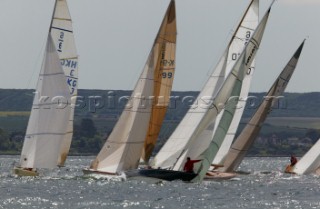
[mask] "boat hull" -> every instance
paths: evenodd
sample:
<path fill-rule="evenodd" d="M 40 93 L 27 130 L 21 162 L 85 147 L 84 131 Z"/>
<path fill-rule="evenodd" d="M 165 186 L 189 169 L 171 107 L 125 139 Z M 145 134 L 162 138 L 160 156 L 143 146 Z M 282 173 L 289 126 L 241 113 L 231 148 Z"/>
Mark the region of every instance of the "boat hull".
<path fill-rule="evenodd" d="M 291 166 L 290 164 L 286 166 L 284 173 L 293 174 L 295 174 L 295 172 L 293 172 L 293 166 Z"/>
<path fill-rule="evenodd" d="M 28 170 L 24 168 L 16 167 L 13 170 L 14 174 L 18 175 L 19 176 L 38 176 L 39 174 L 36 170 L 32 169 L 34 170 Z"/>
<path fill-rule="evenodd" d="M 163 180 L 168 181 L 180 180 L 188 182 L 189 181 L 190 181 L 198 175 L 194 173 L 188 173 L 179 171 L 160 169 L 136 169 L 138 170 L 134 170 L 126 171 L 125 173 L 127 177 L 127 178 L 138 177 L 143 177 L 154 178 Z"/>
<path fill-rule="evenodd" d="M 97 174 L 101 175 L 116 176 L 120 176 L 116 173 L 112 173 L 100 171 L 86 168 L 82 170 L 84 174 L 84 175 Z"/>
<path fill-rule="evenodd" d="M 219 172 L 213 171 L 209 171 L 211 172 L 207 172 L 205 177 L 204 178 L 205 181 L 218 180 L 226 180 L 231 179 L 237 176 L 237 174 L 235 173 Z"/>

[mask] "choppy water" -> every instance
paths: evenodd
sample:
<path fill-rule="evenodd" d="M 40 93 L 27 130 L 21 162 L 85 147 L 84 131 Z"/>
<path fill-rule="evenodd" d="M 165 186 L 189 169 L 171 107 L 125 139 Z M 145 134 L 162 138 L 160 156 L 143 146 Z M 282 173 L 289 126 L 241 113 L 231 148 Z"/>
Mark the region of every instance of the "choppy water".
<path fill-rule="evenodd" d="M 87 166 L 93 158 L 87 157 L 70 157 L 67 163 L 67 167 L 49 172 L 45 172 L 43 176 L 37 177 L 17 177 L 11 174 L 14 161 L 18 161 L 18 156 L 0 156 L 0 208 L 97 208 L 203 208 L 224 208 L 228 209 L 237 208 L 299 208 L 303 209 L 310 208 L 320 208 L 320 177 L 311 175 L 297 176 L 281 173 L 289 158 L 245 158 L 240 170 L 252 172 L 248 175 L 241 175 L 234 179 L 217 182 L 205 182 L 197 184 L 178 182 L 163 182 L 153 183 L 142 180 L 117 180 L 82 178 L 82 168 Z"/>

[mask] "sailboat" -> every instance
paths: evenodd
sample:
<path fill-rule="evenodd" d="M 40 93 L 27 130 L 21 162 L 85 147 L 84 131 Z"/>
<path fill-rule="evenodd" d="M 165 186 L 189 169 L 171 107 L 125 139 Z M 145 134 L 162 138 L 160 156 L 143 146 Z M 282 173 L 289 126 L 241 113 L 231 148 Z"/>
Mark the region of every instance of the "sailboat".
<path fill-rule="evenodd" d="M 288 165 L 285 170 L 286 173 L 299 174 L 299 175 L 308 174 L 315 174 L 319 176 L 320 176 L 320 138 L 310 149 L 294 166 Z"/>
<path fill-rule="evenodd" d="M 65 54 L 65 47 L 60 44 L 61 48 L 56 48 L 57 42 L 55 42 L 56 38 L 54 28 L 58 28 L 58 24 L 55 20 L 67 11 L 65 0 L 57 0 L 55 4 L 51 26 L 49 30 L 47 41 L 37 85 L 27 129 L 21 154 L 19 166 L 14 168 L 14 173 L 20 176 L 36 176 L 39 174 L 37 170 L 39 168 L 54 168 L 60 164 L 61 148 L 65 142 L 65 138 L 67 137 L 70 123 L 69 121 L 73 112 L 70 107 L 71 99 L 72 95 L 67 84 L 64 70 L 61 64 L 61 59 L 64 60 L 64 58 L 60 58 L 58 53 L 60 49 L 60 55 Z M 60 41 L 64 41 L 64 37 L 60 37 Z M 69 39 L 65 41 L 69 44 Z"/>
<path fill-rule="evenodd" d="M 65 74 L 71 97 L 71 107 L 68 125 L 67 126 L 67 131 L 60 148 L 58 163 L 58 166 L 64 166 L 71 144 L 73 133 L 73 125 L 74 113 L 78 88 L 78 55 L 76 49 L 74 37 L 71 17 L 66 0 L 56 0 L 55 8 L 53 17 L 51 25 L 51 34 L 54 42 Z"/>
<path fill-rule="evenodd" d="M 199 136 L 203 131 L 207 129 L 211 122 L 215 120 L 217 116 L 223 109 L 223 105 L 227 104 L 229 97 L 235 95 L 234 88 L 238 89 L 237 94 L 240 94 L 240 88 L 237 88 L 239 82 L 241 83 L 245 75 L 248 71 L 251 65 L 260 43 L 262 36 L 270 11 L 270 8 L 263 20 L 245 45 L 239 57 L 232 67 L 230 72 L 224 82 L 216 90 L 216 82 L 224 80 L 224 73 L 226 65 L 226 58 L 230 47 L 229 45 L 219 62 L 216 69 L 209 79 L 198 97 L 197 103 L 200 108 L 190 109 L 168 141 L 160 151 L 155 158 L 155 167 L 161 167 L 162 169 L 152 169 L 148 172 L 147 170 L 142 170 L 138 171 L 138 174 L 148 177 L 159 178 L 167 180 L 172 180 L 173 175 L 177 177 L 176 179 L 186 180 L 190 181 L 198 175 L 194 173 L 188 173 L 180 171 L 182 168 L 182 164 L 189 148 L 196 144 Z M 209 97 L 207 96 L 210 95 L 210 100 L 203 100 Z M 156 172 L 156 176 L 152 174 Z"/>
<path fill-rule="evenodd" d="M 280 96 L 284 92 L 291 77 L 297 65 L 304 43 L 304 40 L 295 53 L 278 77 L 270 89 L 266 97 L 248 123 L 232 145 L 226 157 L 223 168 L 222 167 L 217 170 L 224 172 L 231 172 L 235 170 L 239 166 L 248 150 L 251 146 L 258 135 L 262 125 L 265 120 L 267 116 L 271 111 L 272 106 L 277 102 L 276 98 Z"/>
<path fill-rule="evenodd" d="M 136 169 L 138 165 L 144 146 L 147 135 L 151 133 L 154 135 L 159 132 L 153 130 L 153 126 L 160 126 L 161 120 L 163 120 L 164 114 L 166 107 L 169 103 L 169 99 L 175 67 L 176 29 L 175 1 L 171 0 L 154 43 L 146 64 L 142 72 L 126 107 L 122 113 L 112 132 L 101 150 L 89 168 L 82 171 L 86 174 L 96 173 L 110 175 L 118 175 L 127 170 Z"/>

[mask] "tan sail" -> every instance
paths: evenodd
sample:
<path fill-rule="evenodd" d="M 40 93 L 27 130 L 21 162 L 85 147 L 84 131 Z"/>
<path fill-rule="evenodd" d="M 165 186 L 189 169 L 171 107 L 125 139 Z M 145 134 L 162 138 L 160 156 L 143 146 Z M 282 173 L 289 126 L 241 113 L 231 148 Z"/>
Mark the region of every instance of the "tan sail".
<path fill-rule="evenodd" d="M 145 140 L 144 147 L 142 155 L 142 159 L 146 162 L 148 162 L 157 141 L 162 124 L 166 114 L 167 108 L 170 102 L 170 97 L 174 75 L 175 65 L 176 33 L 177 35 L 176 21 L 175 6 L 175 2 L 171 1 L 168 10 L 164 19 L 161 26 L 159 33 L 155 42 L 159 45 L 159 52 L 160 60 L 159 58 L 155 69 L 154 80 L 154 98 L 153 102 L 151 115 L 148 132 Z"/>
<path fill-rule="evenodd" d="M 175 26 L 175 8 L 174 1 L 172 0 L 164 17 L 163 23 L 160 28 L 143 71 L 138 80 L 131 96 L 125 108 L 107 140 L 94 161 L 91 164 L 90 168 L 83 172 L 88 172 L 101 173 L 109 175 L 116 175 L 121 173 L 121 172 L 137 168 L 141 157 L 146 135 L 149 129 L 149 124 L 153 110 L 153 106 L 167 106 L 169 99 L 169 94 L 171 89 L 173 72 L 174 68 L 169 63 L 171 57 L 171 51 L 165 50 L 170 48 L 175 49 L 175 38 L 176 34 L 165 36 L 170 30 L 172 22 Z M 164 97 L 155 99 L 155 92 Z M 157 121 L 160 116 L 156 115 Z M 157 103 L 152 102 L 156 99 Z M 170 63 L 174 63 L 174 59 Z"/>

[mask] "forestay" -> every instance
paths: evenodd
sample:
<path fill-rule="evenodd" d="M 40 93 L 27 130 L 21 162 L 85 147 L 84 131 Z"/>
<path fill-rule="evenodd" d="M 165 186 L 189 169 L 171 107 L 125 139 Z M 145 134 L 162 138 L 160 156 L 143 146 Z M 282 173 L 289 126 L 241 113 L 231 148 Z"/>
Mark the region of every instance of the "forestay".
<path fill-rule="evenodd" d="M 267 116 L 270 112 L 273 105 L 278 101 L 277 99 L 284 91 L 295 69 L 303 47 L 304 42 L 303 42 L 283 70 L 270 89 L 267 95 L 255 113 L 232 145 L 226 157 L 224 165 L 220 170 L 226 172 L 230 172 L 235 170 L 239 166 L 242 161 L 248 150 L 251 146 L 258 135 L 262 125 L 265 120 Z"/>
<path fill-rule="evenodd" d="M 70 96 L 68 87 L 65 81 L 65 76 L 55 47 L 50 32 L 48 37 L 43 61 L 37 85 L 27 129 L 20 160 L 20 166 L 24 168 L 53 168 L 57 166 L 57 160 L 59 155 L 59 151 L 65 134 L 67 130 L 68 119 L 70 114 L 70 108 L 67 108 L 67 102 L 70 101 Z"/>
<path fill-rule="evenodd" d="M 58 162 L 58 166 L 63 166 L 68 155 L 71 144 L 73 133 L 74 108 L 75 106 L 78 87 L 78 57 L 76 49 L 73 31 L 71 18 L 66 0 L 56 0 L 56 2 L 52 21 L 50 29 L 51 34 L 59 56 L 66 78 L 67 84 L 69 88 L 72 99 L 69 101 L 71 104 L 71 108 L 69 117 L 68 122 L 66 135 L 64 137 L 61 147 Z"/>

